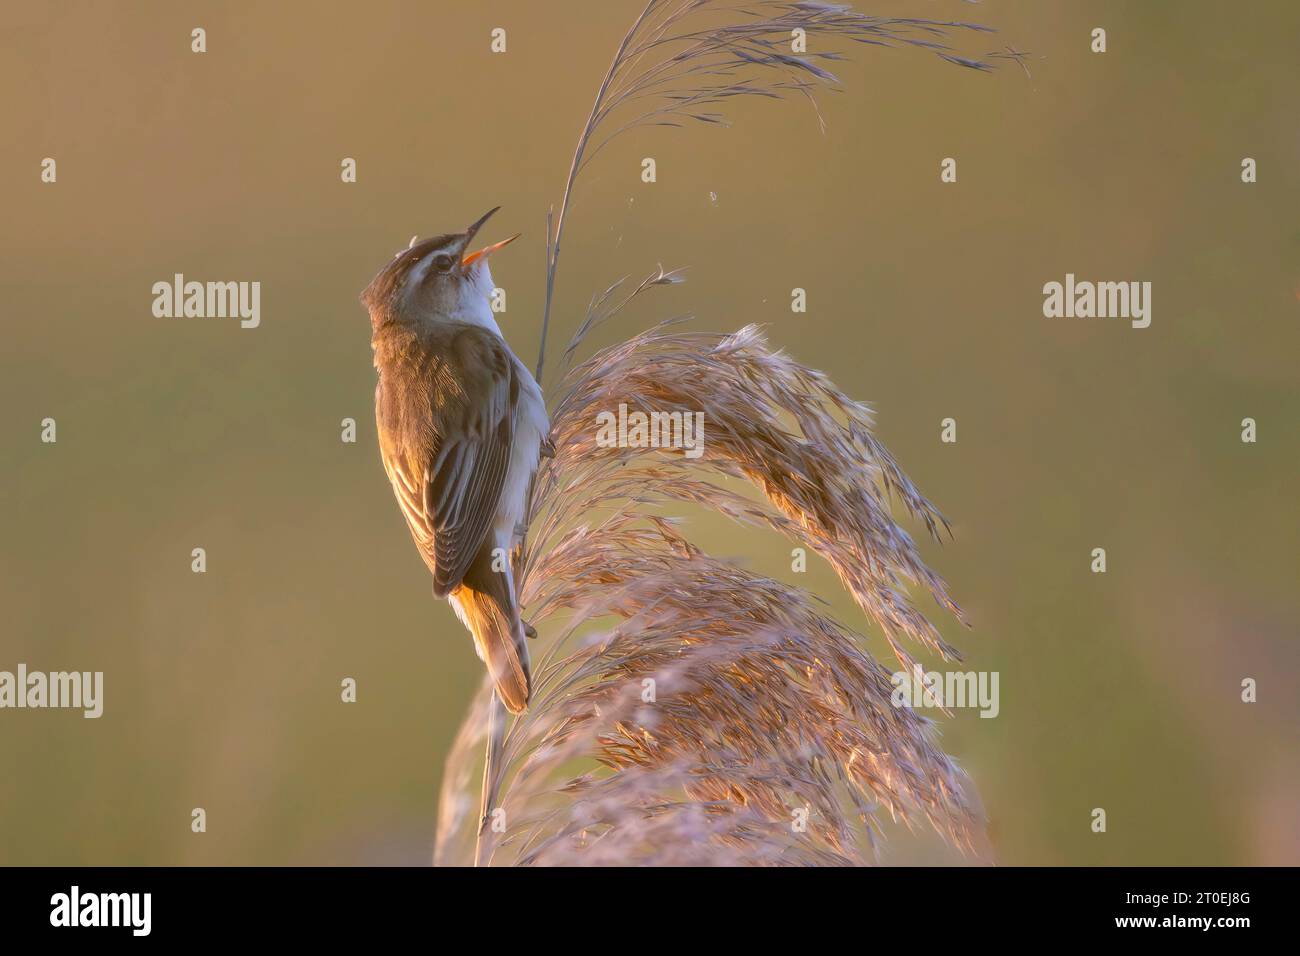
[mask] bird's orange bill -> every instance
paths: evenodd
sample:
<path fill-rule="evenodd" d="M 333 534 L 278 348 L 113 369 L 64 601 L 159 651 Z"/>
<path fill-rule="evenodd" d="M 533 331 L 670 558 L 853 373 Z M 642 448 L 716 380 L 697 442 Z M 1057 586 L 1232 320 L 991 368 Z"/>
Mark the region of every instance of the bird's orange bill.
<path fill-rule="evenodd" d="M 462 266 L 469 266 L 475 261 L 481 258 L 486 258 L 496 251 L 518 238 L 522 234 L 517 234 L 506 239 L 478 250 L 463 257 L 462 262 Z"/>

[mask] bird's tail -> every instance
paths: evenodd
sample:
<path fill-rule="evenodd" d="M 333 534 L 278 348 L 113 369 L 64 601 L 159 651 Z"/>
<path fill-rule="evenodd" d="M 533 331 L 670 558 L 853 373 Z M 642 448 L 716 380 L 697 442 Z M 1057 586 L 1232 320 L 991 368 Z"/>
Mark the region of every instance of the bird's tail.
<path fill-rule="evenodd" d="M 472 632 L 478 654 L 487 666 L 499 696 L 509 711 L 515 714 L 522 712 L 528 704 L 531 684 L 528 652 L 522 621 L 515 603 L 510 577 L 506 572 L 493 570 L 492 548 L 486 545 L 467 571 L 460 585 L 450 593 L 450 597 L 465 624 Z"/>

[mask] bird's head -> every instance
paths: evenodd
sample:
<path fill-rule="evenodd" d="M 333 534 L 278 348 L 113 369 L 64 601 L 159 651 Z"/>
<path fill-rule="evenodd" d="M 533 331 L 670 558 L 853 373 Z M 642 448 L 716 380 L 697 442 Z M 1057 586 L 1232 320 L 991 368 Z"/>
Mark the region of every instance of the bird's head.
<path fill-rule="evenodd" d="M 387 319 L 480 322 L 491 315 L 488 299 L 493 287 L 487 260 L 491 254 L 516 239 L 519 234 L 473 251 L 473 238 L 486 221 L 498 210 L 496 206 L 462 232 L 437 236 L 421 241 L 413 238 L 409 247 L 398 253 L 374 278 L 361 297 L 376 325 Z"/>

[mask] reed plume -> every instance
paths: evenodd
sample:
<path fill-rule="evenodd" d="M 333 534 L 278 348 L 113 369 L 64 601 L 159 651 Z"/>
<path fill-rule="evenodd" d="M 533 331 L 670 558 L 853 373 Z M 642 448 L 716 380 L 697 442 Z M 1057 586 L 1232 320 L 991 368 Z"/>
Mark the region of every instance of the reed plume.
<path fill-rule="evenodd" d="M 660 327 L 597 354 L 566 375 L 552 421 L 556 455 L 539 473 L 531 538 L 520 558 L 521 601 L 532 622 L 556 633 L 535 665 L 535 702 L 506 732 L 488 805 L 504 811 L 505 832 L 492 839 L 489 860 L 518 863 L 620 862 L 857 863 L 870 859 L 877 808 L 903 820 L 924 819 L 956 844 L 970 846 L 976 822 L 961 773 L 935 744 L 931 721 L 890 702 L 890 673 L 861 649 L 861 637 L 836 621 L 805 591 L 707 555 L 689 541 L 671 514 L 685 504 L 702 506 L 741 523 L 779 533 L 830 562 L 864 611 L 885 633 L 904 667 L 913 662 L 904 642 L 910 638 L 948 658 L 956 655 L 906 597 L 906 585 L 918 585 L 955 612 L 942 580 L 924 566 L 910 537 L 890 516 L 890 496 L 936 535 L 946 525 L 871 434 L 870 409 L 844 395 L 822 374 L 769 349 L 757 328 L 723 336 Z M 710 429 L 702 457 L 693 460 L 651 449 L 598 446 L 593 425 L 598 413 L 620 403 L 670 412 L 702 410 Z M 475 821 L 467 778 L 483 735 L 487 690 L 482 692 L 448 762 L 438 844 L 440 862 L 465 861 Z"/>
<path fill-rule="evenodd" d="M 987 27 L 971 23 L 868 16 L 852 10 L 851 5 L 810 0 L 753 0 L 740 7 L 712 0 L 649 0 L 621 42 L 603 79 L 575 148 L 558 215 L 548 214 L 546 290 L 536 380 L 543 382 L 546 343 L 565 221 L 578 175 L 614 140 L 638 128 L 679 127 L 691 122 L 724 126 L 728 120 L 721 107 L 744 96 L 777 99 L 798 94 L 816 109 L 815 91 L 821 86 L 833 87 L 839 80 L 825 65 L 845 59 L 845 54 L 826 44 L 849 42 L 887 47 L 908 46 L 930 52 L 948 62 L 977 70 L 993 69 L 987 61 L 959 54 L 947 42 L 954 31 L 992 32 Z M 792 38 L 800 30 L 808 46 L 804 53 L 792 53 Z M 985 56 L 1021 59 L 1024 55 L 1013 50 Z"/>
<path fill-rule="evenodd" d="M 530 534 L 514 556 L 521 608 L 540 634 L 531 707 L 505 727 L 487 684 L 480 690 L 447 758 L 434 858 L 440 864 L 859 864 L 873 861 L 882 812 L 909 825 L 924 821 L 955 845 L 971 849 L 981 827 L 967 780 L 937 744 L 933 722 L 892 702 L 890 672 L 863 649 L 863 636 L 830 616 L 826 604 L 802 589 L 706 554 L 683 533 L 682 512 L 703 509 L 821 556 L 888 643 L 902 670 L 916 668 L 915 647 L 952 661 L 960 657 L 909 599 L 909 588 L 925 593 L 960 620 L 960 611 L 890 509 L 893 502 L 937 540 L 949 527 L 873 435 L 873 413 L 822 374 L 769 347 L 761 330 L 751 326 L 729 335 L 685 331 L 667 322 L 569 367 L 588 332 L 649 290 L 681 282 L 682 274 L 660 268 L 631 288 L 622 280 L 595 297 L 563 356 L 567 370 L 552 394 L 552 458 L 544 462 L 533 487 Z M 988 69 L 944 45 L 949 32 L 983 27 L 864 16 L 841 4 L 757 0 L 741 10 L 707 0 L 651 0 L 621 43 L 578 142 L 558 217 L 551 218 L 539 381 L 565 217 L 578 172 L 612 139 L 640 126 L 724 121 L 712 108 L 736 96 L 804 94 L 835 80 L 824 64 L 841 56 L 827 48 L 804 56 L 784 52 L 796 27 L 815 37 L 924 48 L 960 65 Z M 655 448 L 605 446 L 597 441 L 597 416 L 620 407 L 704 416 L 708 432 L 698 459 Z M 477 753 L 488 744 L 480 794 L 474 788 Z"/>

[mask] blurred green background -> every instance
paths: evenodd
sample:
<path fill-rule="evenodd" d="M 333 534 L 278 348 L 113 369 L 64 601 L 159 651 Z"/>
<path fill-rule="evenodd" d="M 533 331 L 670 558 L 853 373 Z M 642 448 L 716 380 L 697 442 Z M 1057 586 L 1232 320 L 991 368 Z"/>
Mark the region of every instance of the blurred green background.
<path fill-rule="evenodd" d="M 0 354 L 0 668 L 104 670 L 106 714 L 96 722 L 71 711 L 0 711 L 0 863 L 223 864 L 427 863 L 442 760 L 482 670 L 449 607 L 434 601 L 377 459 L 368 324 L 357 294 L 408 237 L 458 229 L 497 203 L 489 240 L 522 230 L 525 238 L 496 258 L 495 279 L 509 292 L 503 331 L 529 365 L 537 353 L 547 205 L 558 202 L 574 139 L 615 46 L 641 2 L 276 4 L 5 4 L 3 218 L 0 241 L 5 346 Z M 606 342 L 686 310 L 717 331 L 767 322 L 772 340 L 878 408 L 879 434 L 954 524 L 955 542 L 925 549 L 974 624 L 940 623 L 974 669 L 1001 672 L 1001 715 L 988 721 L 968 710 L 943 723 L 945 743 L 975 779 L 1002 864 L 1300 863 L 1297 760 L 1297 321 L 1300 317 L 1299 6 L 1292 3 L 952 2 L 859 4 L 866 12 L 978 20 L 1000 32 L 960 38 L 963 52 L 1029 51 L 985 76 L 913 50 L 853 47 L 840 93 L 821 96 L 825 135 L 805 103 L 737 102 L 731 127 L 637 132 L 606 152 L 584 181 L 567 232 L 551 348 L 557 355 L 593 293 L 623 274 L 690 265 L 688 284 L 656 292 L 593 341 Z M 1041 287 L 1070 271 L 1084 279 L 1153 281 L 1153 324 L 1043 318 Z M 263 323 L 153 318 L 151 286 L 178 271 L 195 280 L 260 280 Z M 691 527 L 705 546 L 788 575 L 788 548 L 696 514 Z M 931 837 L 901 833 L 885 850 L 885 862 L 960 861 Z M 801 582 L 830 597 L 843 621 L 865 626 L 822 563 Z M 1107 548 L 1109 573 L 1089 573 L 1091 548 Z M 1241 157 L 1259 161 L 1259 183 L 1240 183 Z M 1109 53 L 1089 52 L 1092 27 L 1108 29 Z M 1239 702 L 1242 677 L 1258 679 L 1259 703 Z M 789 312 L 792 287 L 808 289 L 808 314 Z M 958 183 L 939 183 L 939 161 L 958 159 Z M 940 444 L 939 421 L 957 418 L 958 443 Z M 339 703 L 344 676 L 359 681 L 358 704 Z M 357 158 L 359 182 L 340 183 L 341 158 Z M 207 548 L 208 573 L 190 573 L 191 548 Z M 38 441 L 44 417 L 58 419 L 58 444 Z M 658 183 L 639 181 L 641 157 L 657 159 Z M 1239 441 L 1244 416 L 1259 421 L 1258 444 Z M 190 809 L 207 809 L 208 833 L 190 833 Z M 1091 808 L 1107 808 L 1108 833 L 1090 832 Z M 489 52 L 489 31 L 506 28 L 508 53 Z M 358 443 L 339 442 L 342 418 L 358 420 Z M 194 26 L 207 29 L 208 53 L 189 52 Z M 58 160 L 57 185 L 38 179 L 45 156 Z"/>

